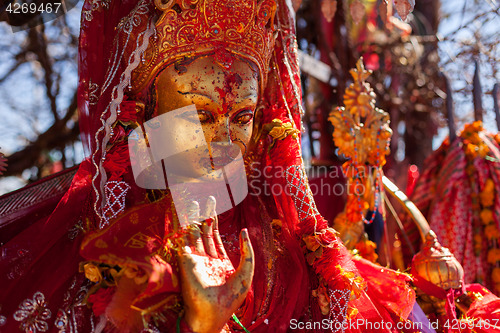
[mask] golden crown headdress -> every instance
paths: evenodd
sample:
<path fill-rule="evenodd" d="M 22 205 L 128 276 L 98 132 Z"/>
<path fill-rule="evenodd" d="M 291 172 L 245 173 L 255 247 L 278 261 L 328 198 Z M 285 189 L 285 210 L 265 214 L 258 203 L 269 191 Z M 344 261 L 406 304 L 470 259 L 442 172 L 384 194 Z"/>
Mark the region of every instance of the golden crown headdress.
<path fill-rule="evenodd" d="M 131 92 L 136 93 L 143 89 L 160 68 L 181 59 L 224 50 L 228 51 L 252 62 L 257 65 L 260 73 L 261 85 L 266 82 L 270 59 L 274 46 L 274 17 L 276 10 L 276 0 L 155 0 L 155 5 L 162 13 L 156 23 L 156 34 L 150 38 L 148 47 L 139 66 L 132 72 L 131 85 Z"/>

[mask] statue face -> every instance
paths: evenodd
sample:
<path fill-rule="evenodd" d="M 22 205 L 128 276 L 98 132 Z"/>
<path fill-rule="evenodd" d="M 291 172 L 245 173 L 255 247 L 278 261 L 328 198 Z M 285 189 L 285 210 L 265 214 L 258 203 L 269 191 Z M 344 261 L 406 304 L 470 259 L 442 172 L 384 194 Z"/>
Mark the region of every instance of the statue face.
<path fill-rule="evenodd" d="M 172 130 L 167 133 L 170 142 L 165 144 L 175 143 L 178 151 L 183 151 L 183 146 L 187 146 L 185 152 L 176 156 L 175 166 L 173 171 L 176 175 L 195 178 L 212 177 L 218 178 L 222 175 L 217 171 L 236 158 L 239 154 L 244 155 L 252 134 L 253 118 L 258 100 L 258 73 L 250 64 L 236 57 L 231 67 L 227 69 L 215 62 L 213 56 L 199 57 L 190 63 L 179 65 L 171 65 L 163 70 L 159 75 L 156 82 L 157 110 L 157 115 L 161 115 L 193 104 L 198 112 L 190 111 L 186 112 L 180 117 L 176 117 L 176 122 Z M 199 145 L 196 150 L 191 148 L 195 135 L 199 140 L 202 134 L 206 140 L 207 145 Z M 203 135 L 200 131 L 200 123 Z"/>

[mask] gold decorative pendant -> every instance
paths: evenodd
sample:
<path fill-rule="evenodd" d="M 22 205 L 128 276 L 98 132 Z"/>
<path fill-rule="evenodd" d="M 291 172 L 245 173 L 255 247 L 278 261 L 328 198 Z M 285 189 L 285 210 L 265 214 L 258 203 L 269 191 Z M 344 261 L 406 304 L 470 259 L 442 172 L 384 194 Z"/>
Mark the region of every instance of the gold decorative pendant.
<path fill-rule="evenodd" d="M 360 165 L 382 166 L 386 163 L 385 156 L 390 153 L 389 145 L 392 132 L 389 126 L 390 122 L 388 113 L 375 107 L 375 100 L 376 96 L 366 79 L 370 76 L 372 72 L 365 69 L 361 58 L 357 63 L 356 69 L 351 69 L 350 73 L 355 81 L 346 89 L 344 96 L 344 101 L 345 107 L 339 107 L 331 112 L 328 119 L 333 124 L 334 128 L 333 138 L 336 145 L 339 149 L 340 153 L 351 159 L 352 163 Z"/>

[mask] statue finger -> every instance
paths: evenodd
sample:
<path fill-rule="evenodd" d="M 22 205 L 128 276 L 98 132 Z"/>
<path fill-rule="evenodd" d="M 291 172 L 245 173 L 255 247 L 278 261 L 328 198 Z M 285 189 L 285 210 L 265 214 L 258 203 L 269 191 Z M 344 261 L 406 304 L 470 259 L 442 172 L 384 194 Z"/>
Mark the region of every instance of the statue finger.
<path fill-rule="evenodd" d="M 192 247 L 197 254 L 204 255 L 205 253 L 200 231 L 200 221 L 199 223 L 200 215 L 200 210 L 199 205 L 197 201 L 192 201 L 189 205 L 187 211 L 187 223 L 185 232 L 187 244 Z"/>
<path fill-rule="evenodd" d="M 215 258 L 218 258 L 218 255 L 213 235 L 213 225 L 216 218 L 215 207 L 215 197 L 210 196 L 207 201 L 204 217 L 205 217 L 205 221 L 202 224 L 202 235 L 203 243 L 205 248 L 205 252 L 209 255 Z"/>
<path fill-rule="evenodd" d="M 213 227 L 213 236 L 215 244 L 217 251 L 222 258 L 227 259 L 228 257 L 218 229 L 218 219 L 216 215 Z"/>
<path fill-rule="evenodd" d="M 205 208 L 203 213 L 202 218 L 205 219 L 216 216 L 216 201 L 215 197 L 211 196 L 209 196 L 206 203 Z"/>
<path fill-rule="evenodd" d="M 189 232 L 190 242 L 194 248 L 194 250 L 197 254 L 204 255 L 206 254 L 200 230 L 200 226 L 197 224 L 193 224 L 188 228 L 190 228 Z"/>
<path fill-rule="evenodd" d="M 240 249 L 241 257 L 239 265 L 237 271 L 243 271 L 245 276 L 253 276 L 254 266 L 255 262 L 254 257 L 254 253 L 252 245 L 250 239 L 248 231 L 245 227 L 240 233 Z"/>
<path fill-rule="evenodd" d="M 182 254 L 192 254 L 192 251 L 191 246 L 186 245 L 182 245 L 181 247 L 180 245 L 179 253 Z"/>
<path fill-rule="evenodd" d="M 241 230 L 240 237 L 240 249 L 241 257 L 239 265 L 234 274 L 230 278 L 228 282 L 236 296 L 235 299 L 242 300 L 246 295 L 251 285 L 253 277 L 254 271 L 255 261 L 254 254 L 251 242 L 249 236 L 247 228 Z"/>

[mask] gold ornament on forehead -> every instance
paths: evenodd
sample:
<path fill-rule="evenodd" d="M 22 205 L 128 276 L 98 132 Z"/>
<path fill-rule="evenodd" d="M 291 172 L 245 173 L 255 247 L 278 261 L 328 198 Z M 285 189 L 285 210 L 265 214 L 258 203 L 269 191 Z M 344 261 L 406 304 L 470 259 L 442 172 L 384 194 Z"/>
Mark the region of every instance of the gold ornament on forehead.
<path fill-rule="evenodd" d="M 257 65 L 259 69 L 262 88 L 266 82 L 269 63 L 274 45 L 274 17 L 276 10 L 276 0 L 171 0 L 167 1 L 155 0 L 155 6 L 161 13 L 155 25 L 156 34 L 150 38 L 148 46 L 138 67 L 132 72 L 131 87 L 131 92 L 136 93 L 143 89 L 157 73 L 159 69 L 174 62 L 204 54 L 214 54 L 216 61 L 226 68 L 230 68 L 232 61 L 224 61 L 227 53 L 239 56 Z"/>
<path fill-rule="evenodd" d="M 389 126 L 390 123 L 389 114 L 375 107 L 375 100 L 376 96 L 366 79 L 370 76 L 372 72 L 365 69 L 361 58 L 356 65 L 356 69 L 351 69 L 350 73 L 355 81 L 345 90 L 344 99 L 345 108 L 340 106 L 331 112 L 328 119 L 333 124 L 334 128 L 333 139 L 340 152 L 357 164 L 360 165 L 383 166 L 385 163 L 385 155 L 388 155 L 390 151 L 389 146 L 392 131 Z"/>

